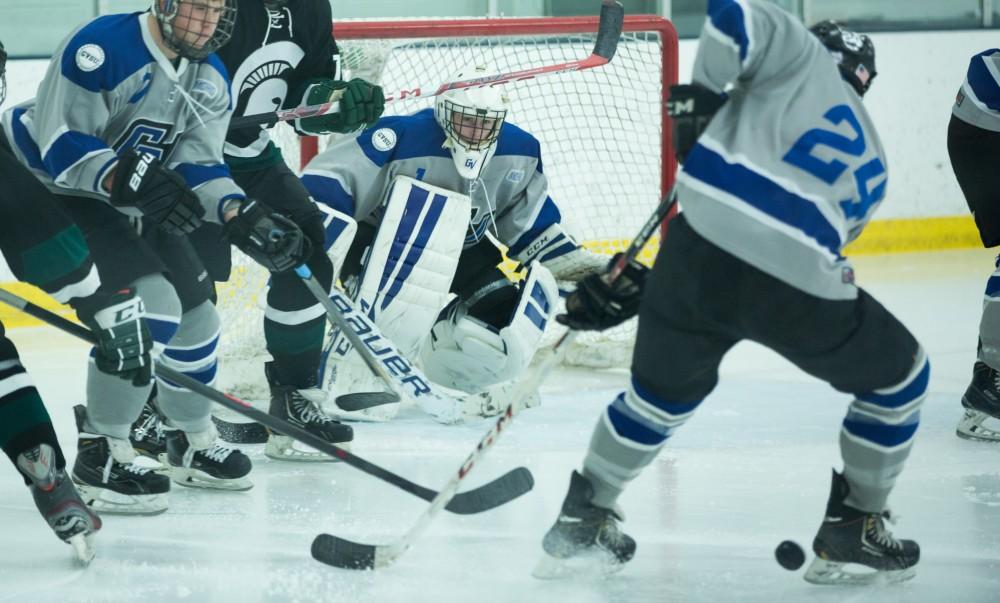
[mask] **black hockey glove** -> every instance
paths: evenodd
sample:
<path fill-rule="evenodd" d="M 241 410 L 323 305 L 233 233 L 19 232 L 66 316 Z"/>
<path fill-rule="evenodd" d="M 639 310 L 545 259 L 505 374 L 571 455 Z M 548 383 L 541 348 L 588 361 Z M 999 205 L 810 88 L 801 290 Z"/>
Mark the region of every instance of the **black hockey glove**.
<path fill-rule="evenodd" d="M 130 150 L 121 156 L 116 167 L 110 194 L 111 204 L 116 207 L 135 207 L 145 216 L 168 231 L 177 234 L 188 234 L 201 224 L 201 218 L 205 213 L 202 204 L 181 176 L 174 171 L 166 168 L 153 155 Z"/>
<path fill-rule="evenodd" d="M 300 264 L 310 255 L 311 247 L 300 228 L 290 219 L 273 211 L 259 201 L 248 199 L 240 206 L 237 214 L 224 225 L 224 235 L 227 240 L 271 272 L 283 272 Z"/>
<path fill-rule="evenodd" d="M 95 364 L 100 371 L 130 381 L 138 387 L 150 384 L 152 373 L 152 361 L 151 354 L 153 343 L 145 318 L 145 308 L 143 302 L 132 289 L 127 288 L 111 293 L 100 291 L 84 299 L 73 299 L 71 303 L 81 321 L 88 326 L 98 340 L 95 346 Z"/>
<path fill-rule="evenodd" d="M 726 94 L 718 94 L 699 84 L 694 83 L 670 86 L 670 95 L 667 105 L 669 114 L 673 121 L 673 144 L 678 163 L 683 164 L 684 160 L 712 119 L 728 98 Z"/>
<path fill-rule="evenodd" d="M 566 300 L 566 313 L 557 315 L 556 319 L 560 323 L 576 330 L 604 330 L 618 325 L 636 315 L 649 269 L 635 260 L 629 262 L 616 280 L 611 285 L 604 281 L 604 273 L 592 274 L 580 281 L 577 288 Z M 612 259 L 612 265 L 619 255 Z"/>
<path fill-rule="evenodd" d="M 309 106 L 324 104 L 334 99 L 336 95 L 343 91 L 339 99 L 339 112 L 330 114 L 300 119 L 298 126 L 300 130 L 307 133 L 321 134 L 330 132 L 345 133 L 373 125 L 382 114 L 384 107 L 384 96 L 382 88 L 358 78 L 348 81 L 321 79 L 312 81 L 303 103 Z"/>

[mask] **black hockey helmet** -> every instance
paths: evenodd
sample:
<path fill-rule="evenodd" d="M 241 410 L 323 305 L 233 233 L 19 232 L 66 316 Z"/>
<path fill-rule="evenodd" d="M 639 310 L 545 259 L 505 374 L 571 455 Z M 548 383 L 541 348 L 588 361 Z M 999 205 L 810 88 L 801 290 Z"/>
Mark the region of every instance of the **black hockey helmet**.
<path fill-rule="evenodd" d="M 1 41 L 0 43 L 0 104 L 2 104 L 5 99 L 6 93 L 6 65 L 8 56 Z"/>
<path fill-rule="evenodd" d="M 875 51 L 874 46 L 869 36 L 842 28 L 839 24 L 831 20 L 826 20 L 812 26 L 810 30 L 832 54 L 837 62 L 842 75 L 855 89 L 862 96 L 866 93 L 877 73 L 875 65 Z"/>
<path fill-rule="evenodd" d="M 232 35 L 237 11 L 236 0 L 153 0 L 152 11 L 158 21 L 164 42 L 168 47 L 179 55 L 190 60 L 202 60 L 228 42 Z"/>

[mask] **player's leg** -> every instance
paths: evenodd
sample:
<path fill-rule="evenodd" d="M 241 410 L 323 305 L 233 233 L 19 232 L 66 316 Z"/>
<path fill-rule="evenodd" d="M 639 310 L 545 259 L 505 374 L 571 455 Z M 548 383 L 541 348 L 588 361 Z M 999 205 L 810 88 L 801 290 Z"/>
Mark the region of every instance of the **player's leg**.
<path fill-rule="evenodd" d="M 219 445 L 210 414 L 212 403 L 204 397 L 161 377 L 157 377 L 155 401 L 151 405 L 164 419 L 161 429 L 163 450 L 157 457 L 170 469 L 171 478 L 180 485 L 232 490 L 244 490 L 253 486 L 246 477 L 251 468 L 251 462 L 243 452 Z M 217 348 L 220 335 L 220 320 L 211 300 L 212 286 L 194 249 L 186 237 L 168 234 L 159 229 L 145 231 L 143 238 L 163 262 L 176 289 L 182 312 L 177 330 L 165 346 L 159 360 L 166 365 L 208 386 L 214 385 L 217 372 Z"/>
<path fill-rule="evenodd" d="M 128 440 L 129 432 L 152 388 L 152 384 L 140 386 L 100 371 L 92 358 L 87 367 L 86 407 L 78 405 L 76 413 L 79 434 L 77 455 L 71 475 L 88 503 L 100 512 L 151 514 L 166 511 L 170 479 L 133 464 L 135 453 Z M 68 197 L 60 198 L 63 207 L 83 232 L 102 280 L 102 290 L 113 291 L 127 287 L 132 288 L 144 302 L 147 314 L 146 321 L 154 341 L 155 351 L 160 352 L 176 331 L 180 317 L 180 303 L 174 288 L 163 276 L 165 267 L 124 215 L 98 201 Z"/>
<path fill-rule="evenodd" d="M 749 300 L 741 306 L 749 337 L 777 351 L 808 373 L 830 383 L 836 389 L 854 396 L 840 430 L 840 446 L 844 465 L 843 474 L 834 472 L 826 516 L 812 545 L 818 556 L 807 572 L 806 579 L 818 583 L 867 582 L 878 578 L 880 573 L 892 581 L 911 577 L 920 551 L 915 541 L 895 539 L 886 528 L 887 500 L 909 454 L 919 422 L 920 408 L 925 398 L 930 369 L 925 354 L 910 332 L 889 312 L 862 289 L 855 300 L 827 300 L 815 298 L 758 271 L 743 278 L 742 299 Z M 844 567 L 850 562 L 871 567 L 876 572 L 852 573 Z"/>
<path fill-rule="evenodd" d="M 322 411 L 327 394 L 318 386 L 319 370 L 326 324 L 325 311 L 296 274 L 289 272 L 271 275 L 267 294 L 263 328 L 267 350 L 273 359 L 263 367 L 271 390 L 270 413 L 305 429 L 331 443 L 345 445 L 353 439 L 353 430 L 348 426 L 341 425 Z M 312 252 L 306 263 L 322 286 L 329 289 L 333 278 L 333 265 L 324 250 L 324 215 L 312 200 L 299 179 L 283 162 L 258 170 L 233 172 L 234 179 L 250 197 L 257 198 L 296 223 L 310 241 Z M 303 451 L 295 447 L 292 439 L 279 434 L 270 434 L 266 452 L 269 457 L 280 459 L 330 461 L 330 456 Z"/>
<path fill-rule="evenodd" d="M 0 447 L 22 475 L 42 516 L 60 539 L 73 545 L 82 559 L 88 561 L 93 555 L 91 538 L 102 526 L 101 520 L 83 501 L 65 470 L 66 462 L 47 411 L 37 390 L 21 363 L 16 348 L 4 333 L 4 327 L 0 322 Z"/>
<path fill-rule="evenodd" d="M 984 246 L 988 248 L 1000 245 L 1000 187 L 995 174 L 995 167 L 1000 161 L 1000 133 L 975 127 L 953 116 L 948 128 L 948 151 L 953 169 L 973 216 Z M 964 411 L 956 431 L 960 437 L 989 441 L 1000 441 L 1000 430 L 983 424 L 1000 418 L 1000 306 L 1000 256 L 996 268 L 987 281 L 980 326 L 978 356 L 973 368 L 973 378 L 962 399 Z"/>
<path fill-rule="evenodd" d="M 629 483 L 655 458 L 673 432 L 686 422 L 717 384 L 719 364 L 723 356 L 740 338 L 739 328 L 726 326 L 735 324 L 736 304 L 728 288 L 730 275 L 739 268 L 736 260 L 699 238 L 681 217 L 674 219 L 648 279 L 640 308 L 630 387 L 615 398 L 598 419 L 581 472 L 574 472 L 559 517 L 542 542 L 546 555 L 535 569 L 536 577 L 549 578 L 593 569 L 614 572 L 632 557 L 637 544 L 617 526 L 623 517 L 616 501 Z M 702 278 L 706 274 L 724 275 L 728 278 Z"/>

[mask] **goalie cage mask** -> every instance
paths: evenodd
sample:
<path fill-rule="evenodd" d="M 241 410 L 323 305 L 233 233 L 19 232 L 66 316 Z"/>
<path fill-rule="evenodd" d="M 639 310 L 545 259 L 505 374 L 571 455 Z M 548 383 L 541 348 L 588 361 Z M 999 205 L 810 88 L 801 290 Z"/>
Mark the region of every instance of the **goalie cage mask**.
<path fill-rule="evenodd" d="M 868 90 L 876 74 L 874 45 L 868 36 L 844 29 L 837 22 L 830 20 L 826 20 L 812 26 L 810 30 L 832 54 L 837 63 L 842 75 L 855 89 L 862 97 Z"/>
<path fill-rule="evenodd" d="M 488 85 L 448 91 L 438 96 L 435 105 L 435 119 L 446 135 L 445 147 L 449 149 L 458 172 L 463 178 L 471 180 L 479 177 L 485 165 L 492 156 L 508 110 L 508 98 L 498 87 Z M 464 68 L 454 76 L 452 81 L 462 81 L 487 77 L 492 73 L 484 65 Z"/>
<path fill-rule="evenodd" d="M 180 56 L 194 61 L 203 60 L 227 43 L 232 36 L 237 11 L 236 0 L 153 0 L 152 11 L 159 24 L 165 45 Z"/>

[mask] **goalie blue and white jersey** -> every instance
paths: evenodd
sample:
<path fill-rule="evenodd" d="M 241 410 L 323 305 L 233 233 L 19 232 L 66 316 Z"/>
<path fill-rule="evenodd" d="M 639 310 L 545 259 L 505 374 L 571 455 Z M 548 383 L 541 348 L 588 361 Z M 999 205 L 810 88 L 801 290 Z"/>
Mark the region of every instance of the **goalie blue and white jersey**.
<path fill-rule="evenodd" d="M 241 189 L 233 182 L 221 156 L 232 109 L 227 74 L 215 54 L 195 63 L 181 58 L 173 64 L 155 45 L 149 27 L 150 13 L 105 15 L 89 22 L 66 38 L 54 55 L 35 98 L 3 112 L 3 128 L 17 157 L 54 193 L 108 201 L 101 182 L 116 163 L 117 155 L 134 148 L 154 154 L 185 179 L 205 206 L 207 219 L 221 221 L 218 212 L 225 200 L 245 197 Z"/>
<path fill-rule="evenodd" d="M 952 110 L 954 116 L 969 124 L 983 129 L 1000 132 L 1000 49 L 993 48 L 982 52 L 972 57 L 965 78 L 957 95 Z"/>
<path fill-rule="evenodd" d="M 843 247 L 859 235 L 886 194 L 887 162 L 883 147 L 859 94 L 843 79 L 828 49 L 793 16 L 772 4 L 753 0 L 710 0 L 693 72 L 693 80 L 717 92 L 728 91 L 729 97 L 688 156 L 678 179 L 678 199 L 691 226 L 707 240 L 765 272 L 809 294 L 828 299 L 854 299 L 857 294 L 851 265 L 841 254 Z"/>
<path fill-rule="evenodd" d="M 302 180 L 314 199 L 355 218 L 359 222 L 377 224 L 381 217 L 381 207 L 393 179 L 398 175 L 405 175 L 439 187 L 469 195 L 472 201 L 472 216 L 465 242 L 466 247 L 478 243 L 489 229 L 509 248 L 508 255 L 515 256 L 530 244 L 548 227 L 561 221 L 560 210 L 548 194 L 548 185 L 543 169 L 539 142 L 535 137 L 511 123 L 503 123 L 495 152 L 477 181 L 464 180 L 458 173 L 449 150 L 443 147 L 446 136 L 435 120 L 432 108 L 411 115 L 386 117 L 357 135 L 340 140 L 311 161 L 303 173 Z M 556 243 L 551 254 L 565 253 Z M 577 246 L 567 237 L 565 245 Z"/>

